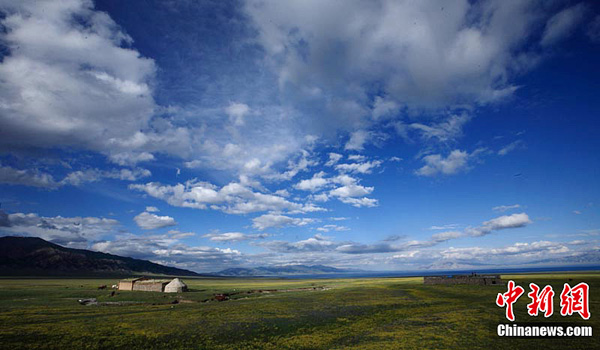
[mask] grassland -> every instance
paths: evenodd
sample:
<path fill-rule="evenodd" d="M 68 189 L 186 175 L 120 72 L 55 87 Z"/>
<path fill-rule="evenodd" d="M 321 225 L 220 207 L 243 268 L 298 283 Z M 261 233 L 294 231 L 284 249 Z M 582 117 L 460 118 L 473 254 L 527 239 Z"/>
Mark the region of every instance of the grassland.
<path fill-rule="evenodd" d="M 495 327 L 500 323 L 508 323 L 504 317 L 504 310 L 494 304 L 497 293 L 506 291 L 506 286 L 428 286 L 422 284 L 422 278 L 400 278 L 308 280 L 248 279 L 186 279 L 191 292 L 178 295 L 147 292 L 119 292 L 111 298 L 111 290 L 97 290 L 98 285 L 113 285 L 117 280 L 91 279 L 0 279 L 0 348 L 11 349 L 29 348 L 96 349 L 100 348 L 121 349 L 398 349 L 448 348 L 505 349 L 511 348 L 578 349 L 600 349 L 600 339 L 597 334 L 590 338 L 498 338 Z M 526 312 L 527 296 L 523 295 L 515 306 L 516 323 L 555 323 L 574 325 L 591 325 L 596 333 L 600 332 L 600 273 L 579 274 L 547 274 L 502 276 L 514 280 L 528 291 L 528 284 L 533 281 L 539 285 L 551 284 L 559 295 L 564 282 L 575 284 L 583 280 L 590 285 L 591 320 L 584 321 L 578 316 L 560 317 L 558 294 L 555 298 L 555 314 L 549 319 L 529 317 Z M 232 296 L 232 300 L 220 302 L 202 302 L 218 293 L 235 293 L 251 290 L 290 290 L 325 286 L 325 289 L 262 293 L 240 293 Z M 76 301 L 82 298 L 97 298 L 99 302 L 122 302 L 122 304 L 83 306 Z"/>

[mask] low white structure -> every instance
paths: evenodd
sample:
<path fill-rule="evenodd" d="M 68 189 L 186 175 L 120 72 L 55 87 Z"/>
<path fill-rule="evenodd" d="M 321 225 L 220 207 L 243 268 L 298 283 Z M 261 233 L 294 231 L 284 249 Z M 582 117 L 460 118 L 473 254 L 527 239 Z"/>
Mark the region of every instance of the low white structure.
<path fill-rule="evenodd" d="M 165 286 L 164 291 L 166 293 L 175 293 L 186 292 L 188 289 L 186 284 L 178 278 L 175 278 L 169 283 Z"/>

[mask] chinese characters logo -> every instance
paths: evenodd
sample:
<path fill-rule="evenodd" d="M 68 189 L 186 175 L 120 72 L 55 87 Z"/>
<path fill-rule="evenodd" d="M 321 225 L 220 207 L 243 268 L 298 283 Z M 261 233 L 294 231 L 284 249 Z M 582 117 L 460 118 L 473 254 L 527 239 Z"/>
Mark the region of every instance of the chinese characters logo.
<path fill-rule="evenodd" d="M 582 282 L 572 287 L 567 283 L 564 284 L 563 290 L 560 295 L 560 312 L 561 316 L 570 316 L 577 312 L 584 320 L 590 319 L 589 302 L 589 287 L 587 283 Z M 552 286 L 547 285 L 542 289 L 534 283 L 529 283 L 531 291 L 526 295 L 532 300 L 527 306 L 529 316 L 538 316 L 539 313 L 543 313 L 546 318 L 551 316 L 554 311 L 553 304 L 554 292 Z M 506 307 L 506 318 L 511 321 L 515 320 L 513 305 L 525 292 L 524 288 L 515 284 L 512 280 L 508 282 L 508 290 L 504 293 L 498 293 L 496 300 L 496 305 L 500 307 Z"/>

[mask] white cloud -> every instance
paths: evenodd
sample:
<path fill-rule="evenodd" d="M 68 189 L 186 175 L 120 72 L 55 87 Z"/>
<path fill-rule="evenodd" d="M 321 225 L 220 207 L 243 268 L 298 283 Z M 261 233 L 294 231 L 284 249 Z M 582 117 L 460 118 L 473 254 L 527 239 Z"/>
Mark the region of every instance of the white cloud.
<path fill-rule="evenodd" d="M 134 217 L 134 220 L 139 227 L 143 229 L 148 230 L 157 229 L 171 226 L 175 226 L 177 224 L 174 218 L 167 216 L 160 216 L 147 212 L 143 212 L 138 215 Z"/>
<path fill-rule="evenodd" d="M 547 16 L 537 3 L 529 1 L 514 2 L 490 1 L 482 3 L 456 2 L 442 6 L 436 3 L 399 1 L 364 2 L 358 1 L 332 2 L 325 4 L 319 1 L 247 1 L 246 10 L 254 22 L 259 34 L 258 41 L 265 49 L 278 74 L 280 86 L 298 95 L 298 99 L 304 101 L 321 96 L 334 118 L 346 118 L 352 126 L 365 122 L 343 107 L 335 108 L 331 106 L 332 99 L 339 105 L 347 105 L 349 101 L 359 101 L 366 111 L 365 116 L 381 119 L 394 113 L 400 106 L 410 108 L 438 108 L 462 103 L 485 103 L 510 94 L 515 89 L 508 79 L 518 71 L 520 61 L 532 60 L 523 44 L 533 34 L 532 28 Z M 376 96 L 368 103 L 368 90 L 374 81 L 381 96 Z M 316 89 L 322 92 L 319 96 L 308 92 Z M 361 141 L 350 145 L 360 148 Z"/>
<path fill-rule="evenodd" d="M 8 51 L 0 65 L 0 147 L 11 150 L 21 147 L 39 147 L 97 151 L 123 166 L 156 160 L 161 153 L 181 158 L 186 166 L 258 176 L 271 180 L 288 180 L 311 166 L 303 153 L 318 140 L 326 144 L 340 136 L 348 140 L 344 148 L 358 151 L 374 139 L 384 139 L 375 130 L 401 119 L 426 138 L 445 140 L 457 137 L 466 117 L 458 112 L 501 99 L 515 92 L 514 78 L 531 67 L 538 56 L 527 43 L 535 31 L 549 16 L 536 2 L 501 3 L 494 0 L 482 3 L 459 2 L 445 5 L 443 12 L 437 4 L 384 1 L 373 3 L 357 1 L 322 3 L 315 1 L 248 1 L 241 9 L 256 43 L 264 48 L 246 60 L 233 62 L 252 66 L 248 72 L 260 71 L 260 76 L 234 77 L 219 73 L 232 85 L 204 90 L 203 99 L 178 106 L 158 106 L 154 100 L 157 68 L 153 60 L 142 56 L 135 48 L 132 38 L 106 13 L 95 10 L 91 0 L 71 0 L 54 3 L 30 1 L 5 2 L 0 6 L 3 13 L 1 38 Z M 551 20 L 547 28 L 548 34 L 558 27 L 565 21 Z M 185 86 L 181 90 L 193 90 L 199 85 Z M 258 100 L 251 107 L 242 101 Z M 165 73 L 173 67 L 160 67 Z"/>
<path fill-rule="evenodd" d="M 220 210 L 232 214 L 244 214 L 265 211 L 276 211 L 303 212 L 321 211 L 324 209 L 310 205 L 292 202 L 283 197 L 278 195 L 256 192 L 244 184 L 233 182 L 220 188 L 207 182 L 192 180 L 183 184 L 179 183 L 175 185 L 164 185 L 155 182 L 144 184 L 129 185 L 129 188 L 144 192 L 153 197 L 161 199 L 174 206 L 191 208 Z"/>
<path fill-rule="evenodd" d="M 147 212 L 159 212 L 159 209 L 153 206 L 147 206 L 145 210 Z"/>
<path fill-rule="evenodd" d="M 287 226 L 304 226 L 309 224 L 315 222 L 315 220 L 310 218 L 296 218 L 283 215 L 279 214 L 265 214 L 252 219 L 253 223 L 253 227 L 260 230 L 264 230 L 268 228 L 279 228 Z"/>
<path fill-rule="evenodd" d="M 340 198 L 353 197 L 359 197 L 364 196 L 369 194 L 373 191 L 374 187 L 366 187 L 361 185 L 354 184 L 349 185 L 341 186 L 330 191 L 330 195 L 336 197 Z"/>
<path fill-rule="evenodd" d="M 523 143 L 521 140 L 517 140 L 517 141 L 512 142 L 504 147 L 498 151 L 498 155 L 503 156 L 519 148 L 520 147 L 522 147 Z"/>
<path fill-rule="evenodd" d="M 177 230 L 169 230 L 167 233 L 171 238 L 176 239 L 182 239 L 195 236 L 196 234 L 192 232 L 181 232 Z"/>
<path fill-rule="evenodd" d="M 229 106 L 225 108 L 225 111 L 232 121 L 235 126 L 240 126 L 244 125 L 245 121 L 244 120 L 244 116 L 250 112 L 250 109 L 248 105 L 242 103 L 238 103 L 232 102 Z"/>
<path fill-rule="evenodd" d="M 365 197 L 360 198 L 346 197 L 338 197 L 338 199 L 342 202 L 346 204 L 350 204 L 351 205 L 358 208 L 363 207 L 374 207 L 378 206 L 378 200 L 376 199 Z"/>
<path fill-rule="evenodd" d="M 341 154 L 335 153 L 329 153 L 329 160 L 324 164 L 327 166 L 332 166 L 336 164 L 343 156 Z"/>
<path fill-rule="evenodd" d="M 414 129 L 420 132 L 422 138 L 427 141 L 435 140 L 443 143 L 453 141 L 461 136 L 462 136 L 462 127 L 472 118 L 466 114 L 462 114 L 460 115 L 452 115 L 445 120 L 436 123 L 432 125 L 427 125 L 420 123 L 414 123 L 410 124 L 410 128 Z"/>
<path fill-rule="evenodd" d="M 0 221 L 0 230 L 7 233 L 39 237 L 52 242 L 70 247 L 81 248 L 86 248 L 89 241 L 93 241 L 115 232 L 119 225 L 118 220 L 93 217 L 63 217 L 61 216 L 49 217 L 40 216 L 34 213 L 14 213 L 6 215 L 6 220 Z M 0 213 L 4 213 L 1 209 Z"/>
<path fill-rule="evenodd" d="M 335 169 L 341 172 L 359 173 L 364 174 L 369 174 L 373 171 L 371 170 L 378 167 L 383 163 L 379 160 L 370 161 L 361 163 L 350 163 L 348 164 L 344 163 L 335 165 Z"/>
<path fill-rule="evenodd" d="M 318 231 L 323 232 L 338 231 L 336 232 L 344 231 L 348 231 L 349 229 L 348 227 L 336 225 L 334 224 L 329 224 L 320 227 L 316 229 Z"/>
<path fill-rule="evenodd" d="M 358 162 L 362 162 L 366 160 L 367 158 L 366 156 L 357 154 L 351 154 L 350 156 L 349 154 L 347 158 L 352 161 Z"/>
<path fill-rule="evenodd" d="M 394 252 L 398 250 L 387 243 L 374 244 L 370 245 L 363 244 L 353 243 L 351 244 L 344 244 L 337 247 L 336 251 L 347 254 L 361 254 L 384 253 Z"/>
<path fill-rule="evenodd" d="M 336 247 L 337 243 L 333 242 L 327 237 L 318 234 L 313 237 L 295 242 L 275 241 L 271 241 L 262 243 L 259 245 L 270 250 L 283 253 L 304 252 L 309 252 L 330 251 Z"/>
<path fill-rule="evenodd" d="M 481 236 L 486 235 L 494 231 L 511 228 L 519 228 L 525 226 L 533 222 L 529 218 L 529 216 L 525 213 L 517 213 L 519 214 L 506 215 L 495 218 L 488 221 L 483 222 L 482 226 L 474 228 L 468 228 L 464 231 L 468 234 L 472 236 Z"/>
<path fill-rule="evenodd" d="M 37 171 L 16 169 L 8 166 L 0 166 L 0 183 L 12 185 L 20 185 L 44 188 L 56 188 L 58 185 L 50 174 Z"/>
<path fill-rule="evenodd" d="M 31 1 L 4 2 L 0 8 L 6 15 L 2 20 L 3 31 L 2 40 L 9 52 L 0 65 L 0 121 L 3 126 L 0 132 L 0 143 L 6 145 L 22 145 L 43 147 L 76 146 L 110 154 L 124 150 L 117 145 L 146 126 L 155 107 L 150 86 L 156 70 L 153 60 L 142 57 L 139 52 L 129 47 L 132 41 L 106 13 L 94 11 L 92 1 L 43 2 Z"/>
<path fill-rule="evenodd" d="M 192 168 L 197 168 L 201 167 L 202 163 L 202 162 L 198 160 L 194 160 L 192 161 L 184 162 L 184 166 L 187 168 L 194 169 Z"/>
<path fill-rule="evenodd" d="M 400 107 L 395 101 L 385 99 L 379 96 L 377 96 L 374 101 L 372 113 L 372 117 L 376 120 L 381 119 L 392 116 L 399 111 Z"/>
<path fill-rule="evenodd" d="M 469 169 L 469 160 L 475 157 L 480 153 L 484 151 L 484 149 L 478 149 L 470 154 L 468 152 L 456 149 L 450 152 L 447 157 L 444 158 L 441 154 L 433 154 L 422 157 L 426 164 L 415 172 L 417 175 L 424 176 L 434 176 L 439 174 L 448 175 L 452 175 Z"/>
<path fill-rule="evenodd" d="M 364 145 L 370 140 L 371 136 L 371 135 L 368 131 L 362 130 L 357 130 L 351 134 L 350 138 L 346 144 L 344 148 L 346 149 L 344 150 L 362 150 L 364 149 Z"/>
<path fill-rule="evenodd" d="M 326 202 L 330 199 L 327 193 L 322 193 L 318 194 L 309 196 L 309 199 L 316 202 Z"/>
<path fill-rule="evenodd" d="M 263 239 L 270 235 L 265 233 L 261 234 L 246 234 L 238 232 L 228 232 L 224 233 L 212 233 L 206 234 L 201 237 L 207 238 L 215 242 L 237 242 L 247 240 Z"/>
<path fill-rule="evenodd" d="M 311 156 L 308 151 L 302 150 L 301 155 L 297 161 L 288 160 L 287 171 L 279 174 L 275 173 L 269 173 L 262 176 L 271 180 L 289 180 L 295 177 L 298 173 L 306 171 L 311 167 L 317 165 L 318 163 L 317 161 L 310 158 Z M 269 166 L 267 163 L 266 172 L 270 171 Z"/>
<path fill-rule="evenodd" d="M 75 171 L 68 174 L 64 179 L 60 181 L 60 185 L 68 185 L 79 186 L 86 183 L 99 181 L 104 178 L 124 180 L 125 181 L 134 181 L 151 176 L 151 172 L 149 170 L 141 168 L 137 168 L 133 169 L 116 169 L 103 171 L 98 169 L 90 169 Z"/>
<path fill-rule="evenodd" d="M 569 248 L 564 243 L 545 241 L 537 241 L 530 243 L 519 243 L 499 248 L 481 248 L 477 247 L 457 248 L 452 247 L 441 251 L 441 257 L 444 259 L 497 262 L 497 259 L 501 259 L 504 265 L 507 265 L 506 260 L 508 255 L 512 264 L 517 264 L 528 260 L 546 258 L 555 255 L 560 255 L 569 252 Z"/>
<path fill-rule="evenodd" d="M 463 236 L 464 235 L 460 232 L 456 231 L 448 231 L 446 232 L 438 233 L 431 236 L 432 241 L 437 242 L 444 242 L 448 240 L 455 239 Z"/>
<path fill-rule="evenodd" d="M 323 172 L 314 173 L 312 179 L 306 179 L 302 180 L 295 185 L 294 188 L 305 191 L 309 191 L 313 192 L 319 189 L 328 184 L 329 180 L 322 177 L 326 174 Z"/>
<path fill-rule="evenodd" d="M 578 4 L 565 9 L 555 15 L 549 19 L 546 25 L 541 42 L 539 43 L 543 46 L 547 46 L 555 43 L 567 37 L 573 31 L 583 18 L 588 7 L 583 3 Z"/>
<path fill-rule="evenodd" d="M 79 170 L 68 173 L 61 181 L 56 181 L 52 175 L 38 170 L 23 170 L 0 165 L 0 183 L 12 185 L 19 185 L 52 189 L 68 185 L 79 186 L 85 183 L 94 182 L 107 178 L 128 181 L 133 181 L 152 175 L 149 170 L 140 168 L 130 169 L 119 169 L 105 170 L 93 169 Z"/>
<path fill-rule="evenodd" d="M 134 152 L 126 151 L 124 152 L 119 152 L 110 154 L 109 157 L 110 160 L 115 163 L 123 166 L 128 165 L 134 165 L 141 162 L 146 162 L 155 160 L 154 154 L 147 152 L 142 151 L 138 152 Z"/>
<path fill-rule="evenodd" d="M 345 174 L 342 174 L 332 179 L 332 182 L 343 185 L 329 191 L 328 195 L 336 198 L 342 202 L 357 207 L 374 207 L 378 205 L 378 200 L 366 197 L 364 196 L 371 194 L 375 187 L 368 187 L 358 184 L 358 180 Z"/>
<path fill-rule="evenodd" d="M 142 236 L 127 234 L 119 236 L 114 240 L 97 242 L 92 245 L 90 249 L 102 252 L 148 260 L 165 265 L 197 271 L 214 271 L 220 269 L 224 266 L 237 265 L 244 261 L 243 255 L 240 251 L 229 248 L 217 248 L 201 246 L 191 246 L 180 243 L 178 238 L 179 232 L 160 235 Z"/>
<path fill-rule="evenodd" d="M 457 228 L 459 226 L 456 224 L 446 224 L 448 225 L 444 225 L 438 226 L 440 225 L 434 225 L 429 228 L 431 230 L 449 230 Z"/>
<path fill-rule="evenodd" d="M 492 210 L 495 211 L 503 212 L 514 209 L 517 209 L 521 207 L 521 205 L 517 204 L 513 204 L 515 205 L 504 205 L 493 207 Z"/>

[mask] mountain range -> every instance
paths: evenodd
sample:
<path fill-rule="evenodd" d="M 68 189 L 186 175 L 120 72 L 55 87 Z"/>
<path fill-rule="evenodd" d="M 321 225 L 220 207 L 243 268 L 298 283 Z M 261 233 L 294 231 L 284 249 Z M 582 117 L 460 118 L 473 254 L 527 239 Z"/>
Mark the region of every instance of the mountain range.
<path fill-rule="evenodd" d="M 162 265 L 148 261 L 81 249 L 75 249 L 63 247 L 36 237 L 8 237 L 0 237 L 0 275 L 63 276 L 134 275 L 152 274 L 176 276 L 201 276 L 191 271 Z"/>

